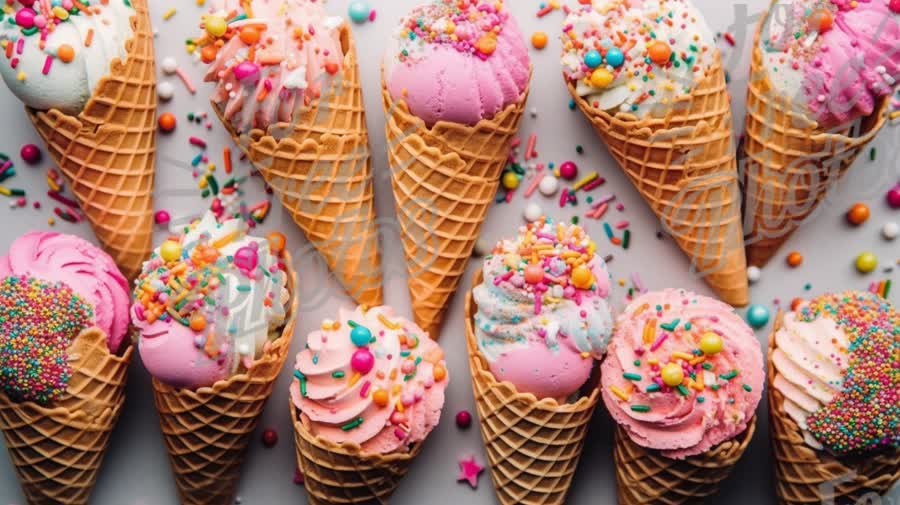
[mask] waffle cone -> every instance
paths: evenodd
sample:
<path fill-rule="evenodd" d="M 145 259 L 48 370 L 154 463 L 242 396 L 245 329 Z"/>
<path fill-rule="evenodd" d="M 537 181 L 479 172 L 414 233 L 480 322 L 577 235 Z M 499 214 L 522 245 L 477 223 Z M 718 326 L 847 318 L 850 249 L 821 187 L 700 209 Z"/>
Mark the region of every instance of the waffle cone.
<path fill-rule="evenodd" d="M 412 462 L 421 450 L 422 444 L 416 444 L 410 452 L 385 455 L 363 453 L 359 445 L 353 444 L 336 444 L 312 434 L 296 407 L 291 401 L 289 407 L 294 428 L 297 464 L 303 475 L 308 501 L 312 505 L 386 504 L 411 466 Z"/>
<path fill-rule="evenodd" d="M 285 264 L 288 268 L 288 286 L 292 296 L 290 310 L 280 336 L 269 345 L 249 370 L 195 391 L 173 388 L 154 379 L 153 384 L 155 403 L 181 502 L 185 505 L 232 505 L 240 475 L 240 467 L 251 436 L 255 429 L 266 402 L 289 353 L 297 316 L 296 275 L 291 267 L 290 256 L 286 254 Z"/>
<path fill-rule="evenodd" d="M 466 297 L 465 309 L 467 345 L 475 399 L 480 421 L 480 427 L 488 457 L 491 476 L 499 502 L 503 505 L 525 504 L 530 505 L 564 504 L 581 454 L 592 416 L 600 397 L 599 390 L 593 386 L 589 396 L 584 396 L 574 403 L 561 404 L 551 399 L 538 400 L 533 394 L 519 393 L 510 382 L 498 382 L 490 371 L 487 360 L 477 349 L 473 323 L 477 307 L 471 292 Z M 479 271 L 473 279 L 473 287 L 482 284 L 483 274 Z"/>
<path fill-rule="evenodd" d="M 136 14 L 130 19 L 134 37 L 126 43 L 127 61 L 115 59 L 111 62 L 109 74 L 99 82 L 82 112 L 76 116 L 67 115 L 56 109 L 40 111 L 25 107 L 26 111 L 54 161 L 68 180 L 72 191 L 103 249 L 109 253 L 125 276 L 131 280 L 140 273 L 143 261 L 150 255 L 153 229 L 153 201 L 157 96 L 153 37 L 146 0 L 131 0 Z"/>
<path fill-rule="evenodd" d="M 509 106 L 490 120 L 485 119 L 472 126 L 441 121 L 429 129 L 421 119 L 411 113 L 403 100 L 393 101 L 383 81 L 382 89 L 389 163 L 401 238 L 407 263 L 408 283 L 415 323 L 436 340 L 440 337 L 441 324 L 452 296 L 456 291 L 497 191 L 502 170 L 508 159 L 511 142 L 518 129 L 527 99 L 527 90 L 519 102 Z"/>
<path fill-rule="evenodd" d="M 378 306 L 383 304 L 382 274 L 378 233 L 374 207 L 374 192 L 367 126 L 355 44 L 350 29 L 345 24 L 341 29 L 345 55 L 343 76 L 326 85 L 321 97 L 302 110 L 294 123 L 277 123 L 265 130 L 255 129 L 244 135 L 239 134 L 214 102 L 213 108 L 238 145 L 263 176 L 298 226 L 320 254 L 346 291 L 361 305 Z"/>
<path fill-rule="evenodd" d="M 648 449 L 634 443 L 625 430 L 616 426 L 614 456 L 616 470 L 618 504 L 623 505 L 641 505 L 649 503 L 670 505 L 694 503 L 701 503 L 718 492 L 720 484 L 727 478 L 747 447 L 756 429 L 755 415 L 746 430 L 735 439 L 722 443 L 705 453 L 680 460 L 669 459 L 657 451 Z"/>
<path fill-rule="evenodd" d="M 86 505 L 97 479 L 99 468 L 124 402 L 128 366 L 134 349 L 129 345 L 122 357 L 109 354 L 106 333 L 96 327 L 81 333 L 73 342 L 68 351 L 69 356 L 79 358 L 72 362 L 73 372 L 64 396 L 47 407 L 31 402 L 14 403 L 0 390 L 0 424 L 10 457 L 27 501 L 30 505 Z"/>
<path fill-rule="evenodd" d="M 785 397 L 774 387 L 775 372 L 772 356 L 776 348 L 775 335 L 782 325 L 783 313 L 779 312 L 769 340 L 768 353 L 768 366 L 770 437 L 773 451 L 776 482 L 776 493 L 779 505 L 793 505 L 830 503 L 838 505 L 877 502 L 866 498 L 871 492 L 881 497 L 900 480 L 900 449 L 888 450 L 862 455 L 837 458 L 823 451 L 816 450 L 805 443 L 800 427 L 784 410 Z"/>
<path fill-rule="evenodd" d="M 723 301 L 735 306 L 744 306 L 750 303 L 741 222 L 741 201 L 733 143 L 731 108 L 720 57 L 717 52 L 715 63 L 689 96 L 677 99 L 666 117 L 641 120 L 630 114 L 619 112 L 615 115 L 596 109 L 576 92 L 573 84 L 569 84 L 570 93 L 598 135 L 606 144 L 610 153 L 660 220 L 664 228 L 691 260 L 693 270 L 699 273 Z"/>
<path fill-rule="evenodd" d="M 859 154 L 874 138 L 885 122 L 889 96 L 882 98 L 871 115 L 862 119 L 857 125 L 842 131 L 827 131 L 811 120 L 788 98 L 777 95 L 767 75 L 758 41 L 768 16 L 764 15 L 758 27 L 752 53 L 751 73 L 747 98 L 746 133 L 743 144 L 746 160 L 742 175 L 744 190 L 744 223 L 748 262 L 752 265 L 763 267 L 800 225 L 813 215 L 817 208 L 846 173 Z"/>

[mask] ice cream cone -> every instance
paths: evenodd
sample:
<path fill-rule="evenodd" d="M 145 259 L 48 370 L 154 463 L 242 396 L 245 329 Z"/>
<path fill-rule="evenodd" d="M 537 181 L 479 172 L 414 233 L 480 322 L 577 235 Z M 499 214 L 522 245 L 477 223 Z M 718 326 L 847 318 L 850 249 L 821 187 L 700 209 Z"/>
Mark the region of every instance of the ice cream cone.
<path fill-rule="evenodd" d="M 410 452 L 385 455 L 363 454 L 360 447 L 354 444 L 337 444 L 313 435 L 301 419 L 293 402 L 289 403 L 295 435 L 297 464 L 302 473 L 309 503 L 315 505 L 386 504 L 409 469 L 412 462 L 421 450 L 422 444 L 415 444 Z"/>
<path fill-rule="evenodd" d="M 693 503 L 699 503 L 717 493 L 721 482 L 725 480 L 746 449 L 755 431 L 756 421 L 754 416 L 746 431 L 733 440 L 721 444 L 705 453 L 680 460 L 670 459 L 653 450 L 649 450 L 634 443 L 621 427 L 616 428 L 614 455 L 616 470 L 618 504 L 623 505 L 638 505 L 650 503 L 671 505 Z"/>
<path fill-rule="evenodd" d="M 748 305 L 749 298 L 740 213 L 740 194 L 732 135 L 732 117 L 730 103 L 719 55 L 703 80 L 696 85 L 691 95 L 677 99 L 666 117 L 641 120 L 622 111 L 615 115 L 596 109 L 577 93 L 573 85 L 569 83 L 570 93 L 597 133 L 606 144 L 610 153 L 661 221 L 664 228 L 691 260 L 693 270 L 700 273 L 722 300 L 734 306 Z"/>
<path fill-rule="evenodd" d="M 510 144 L 517 131 L 527 99 L 527 91 L 518 103 L 511 105 L 490 120 L 485 119 L 472 126 L 441 121 L 431 128 L 411 113 L 404 101 L 393 101 L 384 82 L 382 88 L 389 161 L 396 208 L 407 265 L 408 283 L 415 322 L 437 341 L 440 335 L 440 327 L 448 305 L 461 280 L 488 211 L 495 198 L 501 172 L 508 160 Z"/>
<path fill-rule="evenodd" d="M 26 111 L 54 161 L 69 181 L 74 194 L 104 250 L 110 254 L 126 277 L 132 279 L 140 273 L 142 263 L 150 255 L 153 226 L 153 201 L 157 94 L 153 37 L 146 0 L 132 0 L 135 13 L 131 20 L 134 37 L 126 43 L 128 57 L 125 62 L 116 59 L 111 62 L 109 74 L 99 82 L 82 112 L 76 116 L 67 115 L 55 109 L 40 111 L 25 107 Z"/>
<path fill-rule="evenodd" d="M 876 135 L 885 122 L 889 96 L 880 99 L 872 115 L 863 118 L 855 127 L 838 131 L 827 131 L 821 128 L 788 99 L 777 94 L 768 78 L 758 41 L 768 16 L 764 15 L 757 30 L 752 53 L 751 73 L 747 98 L 746 133 L 743 143 L 743 151 L 746 155 L 742 175 L 744 195 L 744 224 L 748 264 L 763 267 L 798 227 L 810 217 L 842 178 L 859 154 Z"/>
<path fill-rule="evenodd" d="M 830 503 L 841 504 L 870 502 L 864 496 L 873 493 L 880 497 L 893 487 L 900 479 L 900 450 L 895 449 L 869 454 L 837 458 L 824 451 L 818 451 L 806 444 L 800 428 L 784 409 L 785 397 L 774 386 L 775 371 L 772 356 L 776 348 L 775 335 L 782 326 L 783 313 L 779 312 L 769 340 L 768 353 L 768 363 L 770 436 L 772 443 L 776 481 L 776 492 L 779 504 L 785 505 Z"/>
<path fill-rule="evenodd" d="M 533 394 L 519 393 L 511 383 L 497 381 L 491 372 L 488 363 L 477 347 L 473 324 L 477 307 L 471 292 L 466 296 L 465 309 L 467 346 L 477 410 L 479 415 L 481 432 L 488 455 L 491 476 L 499 502 L 504 505 L 523 504 L 528 505 L 564 503 L 578 463 L 593 413 L 601 396 L 595 384 L 589 396 L 584 396 L 574 403 L 562 405 L 551 399 L 538 400 Z M 480 270 L 474 277 L 473 286 L 483 282 L 483 274 Z"/>
<path fill-rule="evenodd" d="M 364 106 L 355 45 L 350 29 L 345 24 L 342 28 L 342 41 L 346 55 L 343 65 L 345 73 L 322 90 L 322 97 L 303 110 L 294 122 L 273 124 L 266 131 L 255 129 L 244 135 L 239 134 L 214 102 L 213 108 L 238 145 L 267 181 L 296 223 L 319 252 L 344 288 L 360 305 L 377 306 L 383 303 L 382 276 L 377 225 L 375 217 L 373 179 Z"/>
<path fill-rule="evenodd" d="M 0 391 L 0 424 L 10 456 L 27 502 L 31 505 L 47 504 L 87 505 L 112 432 L 121 412 L 128 366 L 134 349 L 129 345 L 122 356 L 111 355 L 108 348 L 107 337 L 100 329 L 92 328 L 81 333 L 73 342 L 67 353 L 73 359 L 72 365 L 73 371 L 65 395 L 50 406 L 41 406 L 33 402 L 15 403 Z"/>
<path fill-rule="evenodd" d="M 237 487 L 241 464 L 251 436 L 255 429 L 266 402 L 288 355 L 294 331 L 299 301 L 296 295 L 296 275 L 291 266 L 290 258 L 285 252 L 288 271 L 288 288 L 292 295 L 290 310 L 279 338 L 271 342 L 249 370 L 195 391 L 173 388 L 154 379 L 153 384 L 155 402 L 181 502 L 187 505 L 232 505 Z"/>

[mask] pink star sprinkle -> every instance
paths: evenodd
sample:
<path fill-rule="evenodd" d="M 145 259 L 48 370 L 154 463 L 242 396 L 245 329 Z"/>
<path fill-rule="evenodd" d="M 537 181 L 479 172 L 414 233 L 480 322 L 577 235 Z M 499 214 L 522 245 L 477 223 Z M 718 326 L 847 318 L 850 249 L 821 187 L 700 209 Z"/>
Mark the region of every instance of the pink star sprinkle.
<path fill-rule="evenodd" d="M 459 461 L 460 473 L 456 480 L 459 482 L 464 481 L 468 481 L 469 485 L 474 489 L 477 489 L 479 476 L 483 472 L 484 468 L 483 466 L 479 465 L 474 456 Z"/>

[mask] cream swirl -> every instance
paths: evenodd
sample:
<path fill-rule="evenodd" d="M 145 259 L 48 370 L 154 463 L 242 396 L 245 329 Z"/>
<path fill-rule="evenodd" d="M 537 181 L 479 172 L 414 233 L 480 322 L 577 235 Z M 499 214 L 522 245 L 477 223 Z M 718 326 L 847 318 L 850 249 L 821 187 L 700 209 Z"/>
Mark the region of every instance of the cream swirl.
<path fill-rule="evenodd" d="M 617 320 L 616 330 L 601 370 L 604 402 L 613 417 L 627 432 L 633 441 L 642 446 L 662 451 L 665 456 L 678 459 L 702 453 L 742 433 L 750 421 L 761 398 L 764 374 L 762 352 L 753 332 L 731 307 L 722 302 L 681 290 L 670 289 L 646 294 L 633 301 Z"/>
<path fill-rule="evenodd" d="M 422 442 L 437 425 L 444 402 L 444 392 L 448 382 L 446 366 L 442 349 L 412 322 L 396 317 L 388 306 L 365 310 L 359 307 L 354 311 L 341 310 L 337 321 L 324 321 L 321 329 L 309 335 L 306 349 L 297 355 L 291 393 L 293 403 L 310 426 L 312 433 L 335 443 L 355 443 L 369 454 L 386 454 L 408 450 L 412 444 Z"/>

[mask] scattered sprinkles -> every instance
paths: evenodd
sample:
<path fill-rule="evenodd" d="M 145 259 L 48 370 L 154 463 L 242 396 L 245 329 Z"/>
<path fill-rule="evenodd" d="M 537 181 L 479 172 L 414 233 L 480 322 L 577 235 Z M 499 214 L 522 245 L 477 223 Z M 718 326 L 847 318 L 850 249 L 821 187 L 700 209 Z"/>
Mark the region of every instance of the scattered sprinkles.
<path fill-rule="evenodd" d="M 488 59 L 497 49 L 497 38 L 501 33 L 509 14 L 505 8 L 503 0 L 437 0 L 416 8 L 405 20 L 405 29 L 400 33 L 401 38 L 410 41 L 400 49 L 398 56 L 400 61 L 417 56 L 409 51 L 411 46 L 414 50 L 418 44 L 434 44 L 447 46 L 462 53 L 472 54 L 484 60 Z"/>

